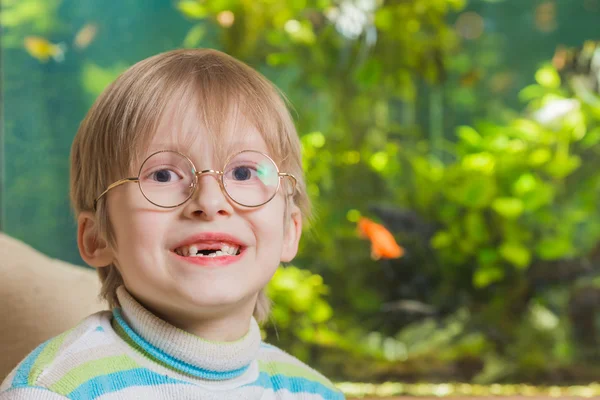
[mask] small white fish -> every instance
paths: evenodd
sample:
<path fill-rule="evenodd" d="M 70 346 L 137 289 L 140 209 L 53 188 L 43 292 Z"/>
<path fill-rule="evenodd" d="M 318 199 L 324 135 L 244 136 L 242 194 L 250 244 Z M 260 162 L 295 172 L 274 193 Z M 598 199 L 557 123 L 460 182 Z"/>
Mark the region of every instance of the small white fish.
<path fill-rule="evenodd" d="M 98 32 L 98 26 L 94 23 L 88 23 L 79 30 L 76 35 L 74 39 L 74 43 L 75 47 L 81 50 L 85 49 L 92 43 L 96 36 Z"/>
<path fill-rule="evenodd" d="M 418 314 L 431 315 L 436 313 L 436 308 L 428 304 L 415 300 L 406 299 L 408 300 L 401 300 L 383 304 L 382 309 L 384 311 L 400 311 L 408 313 Z"/>
<path fill-rule="evenodd" d="M 563 117 L 569 113 L 579 108 L 581 104 L 577 99 L 558 99 L 549 102 L 533 114 L 533 118 L 540 124 L 547 125 Z"/>

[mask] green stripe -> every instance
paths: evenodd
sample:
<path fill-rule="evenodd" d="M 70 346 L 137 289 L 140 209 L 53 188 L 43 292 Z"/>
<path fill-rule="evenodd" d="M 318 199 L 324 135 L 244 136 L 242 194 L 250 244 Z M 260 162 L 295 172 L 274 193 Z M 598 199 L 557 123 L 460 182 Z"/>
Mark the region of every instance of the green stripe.
<path fill-rule="evenodd" d="M 62 344 L 66 338 L 74 329 L 70 329 L 51 340 L 48 344 L 39 355 L 35 361 L 31 369 L 28 379 L 28 384 L 34 386 L 38 378 L 46 367 L 54 360 Z"/>
<path fill-rule="evenodd" d="M 305 367 L 278 361 L 268 361 L 258 360 L 260 370 L 272 376 L 274 375 L 281 374 L 291 377 L 299 377 L 315 381 L 331 389 L 335 390 L 335 387 L 330 382 L 319 375 L 312 372 Z"/>
<path fill-rule="evenodd" d="M 137 368 L 140 366 L 127 355 L 120 355 L 118 356 L 107 357 L 85 363 L 71 370 L 66 374 L 57 382 L 50 387 L 50 390 L 62 395 L 66 395 L 70 393 L 82 384 L 96 377 Z"/>
<path fill-rule="evenodd" d="M 124 330 L 120 324 L 113 318 L 111 324 L 117 335 L 121 337 L 126 343 L 137 351 L 145 357 L 150 359 L 156 363 L 166 368 L 178 372 L 182 372 L 177 369 L 163 361 L 161 361 L 145 351 L 134 341 L 130 337 Z"/>

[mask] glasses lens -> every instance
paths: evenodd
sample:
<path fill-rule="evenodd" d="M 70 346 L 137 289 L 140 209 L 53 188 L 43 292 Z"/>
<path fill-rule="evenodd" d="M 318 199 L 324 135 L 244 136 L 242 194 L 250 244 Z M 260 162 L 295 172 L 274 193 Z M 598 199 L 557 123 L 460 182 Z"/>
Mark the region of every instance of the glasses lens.
<path fill-rule="evenodd" d="M 270 158 L 258 152 L 252 151 L 245 151 L 240 153 L 230 160 L 225 168 L 223 178 L 223 182 L 225 189 L 230 197 L 236 202 L 245 206 L 257 206 L 265 203 L 272 199 L 277 191 L 279 183 L 279 177 L 276 165 Z"/>
<path fill-rule="evenodd" d="M 147 159 L 141 167 L 139 177 L 140 187 L 143 194 L 150 202 L 163 207 L 174 207 L 181 204 L 187 200 L 193 192 L 195 173 L 194 167 L 188 159 L 180 154 L 172 151 L 163 151 L 154 154 Z"/>

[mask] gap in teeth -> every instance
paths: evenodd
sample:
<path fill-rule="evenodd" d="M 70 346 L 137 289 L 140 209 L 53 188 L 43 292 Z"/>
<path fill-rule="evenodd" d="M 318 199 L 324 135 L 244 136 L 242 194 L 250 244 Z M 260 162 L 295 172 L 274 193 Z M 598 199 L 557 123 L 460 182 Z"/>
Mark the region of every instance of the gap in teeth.
<path fill-rule="evenodd" d="M 213 249 L 211 254 L 204 254 L 201 252 L 207 250 L 198 250 L 197 246 L 192 245 L 190 246 L 184 246 L 176 249 L 175 252 L 181 256 L 192 257 L 216 257 L 226 255 L 240 255 L 240 250 L 238 246 L 234 246 L 224 245 L 219 249 Z"/>

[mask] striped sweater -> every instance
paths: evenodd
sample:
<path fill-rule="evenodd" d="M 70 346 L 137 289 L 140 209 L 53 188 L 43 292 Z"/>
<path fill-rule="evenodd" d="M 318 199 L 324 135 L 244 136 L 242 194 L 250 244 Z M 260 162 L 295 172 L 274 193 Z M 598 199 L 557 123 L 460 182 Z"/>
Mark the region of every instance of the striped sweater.
<path fill-rule="evenodd" d="M 278 348 L 262 342 L 258 325 L 252 317 L 248 333 L 238 341 L 225 343 L 207 341 L 177 328 L 153 315 L 136 301 L 124 288 L 120 287 L 117 293 L 121 307 L 91 315 L 74 328 L 40 345 L 17 366 L 0 386 L 0 400 L 38 399 L 43 400 L 74 399 L 216 399 L 303 399 L 307 400 L 344 399 L 343 395 L 325 377 Z"/>

